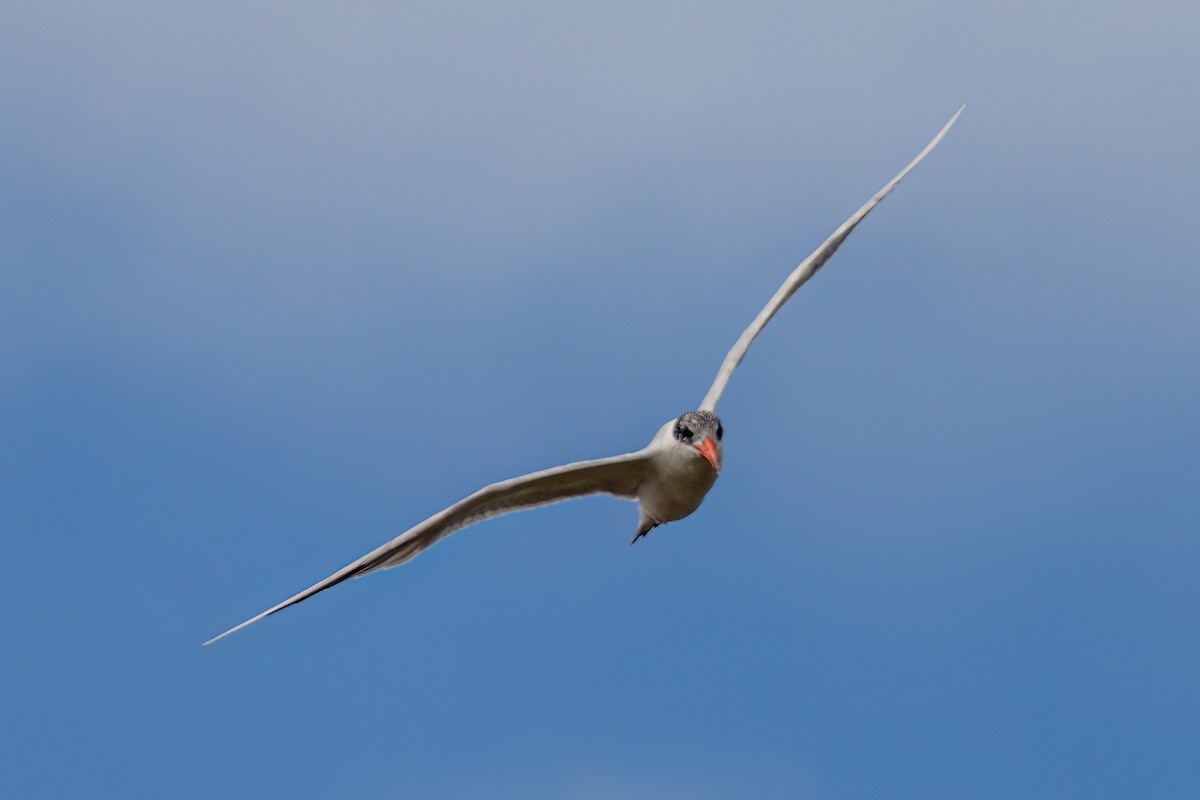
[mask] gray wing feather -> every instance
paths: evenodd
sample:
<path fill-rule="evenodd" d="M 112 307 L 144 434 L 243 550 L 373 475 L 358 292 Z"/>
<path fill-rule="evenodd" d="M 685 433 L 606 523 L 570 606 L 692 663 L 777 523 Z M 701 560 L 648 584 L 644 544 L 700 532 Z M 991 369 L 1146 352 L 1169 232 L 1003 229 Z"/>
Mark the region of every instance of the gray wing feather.
<path fill-rule="evenodd" d="M 925 148 L 895 177 L 880 190 L 851 217 L 838 228 L 825 242 L 795 269 L 749 326 L 745 330 L 725 358 L 715 380 L 700 406 L 701 410 L 715 411 L 717 403 L 732 373 L 744 356 L 750 345 L 768 323 L 790 297 L 825 264 L 856 226 L 941 140 L 964 110 L 962 106 Z"/>
<path fill-rule="evenodd" d="M 492 484 L 438 513 L 311 587 L 205 643 L 210 644 L 261 619 L 351 578 L 401 565 L 441 539 L 465 527 L 490 518 L 520 510 L 592 494 L 605 493 L 624 498 L 636 498 L 639 485 L 645 476 L 650 454 L 644 450 L 610 458 L 571 463 Z"/>

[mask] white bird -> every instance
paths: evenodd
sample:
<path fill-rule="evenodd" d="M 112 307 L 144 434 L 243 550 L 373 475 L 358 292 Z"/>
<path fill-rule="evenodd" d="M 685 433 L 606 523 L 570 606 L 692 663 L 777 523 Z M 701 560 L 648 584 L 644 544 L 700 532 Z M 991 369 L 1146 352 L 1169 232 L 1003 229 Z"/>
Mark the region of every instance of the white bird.
<path fill-rule="evenodd" d="M 825 264 L 860 221 L 940 142 L 966 106 L 962 106 L 917 156 L 840 227 L 792 272 L 727 354 L 712 385 L 696 411 L 689 411 L 663 425 L 644 449 L 632 453 L 595 460 L 577 462 L 494 483 L 443 510 L 309 588 L 204 643 L 208 645 L 267 616 L 295 604 L 348 579 L 403 564 L 439 540 L 467 526 L 502 514 L 592 494 L 604 493 L 639 502 L 639 520 L 634 542 L 658 525 L 687 517 L 700 505 L 720 473 L 723 457 L 723 428 L 714 411 L 727 382 L 756 337 L 790 297 Z"/>

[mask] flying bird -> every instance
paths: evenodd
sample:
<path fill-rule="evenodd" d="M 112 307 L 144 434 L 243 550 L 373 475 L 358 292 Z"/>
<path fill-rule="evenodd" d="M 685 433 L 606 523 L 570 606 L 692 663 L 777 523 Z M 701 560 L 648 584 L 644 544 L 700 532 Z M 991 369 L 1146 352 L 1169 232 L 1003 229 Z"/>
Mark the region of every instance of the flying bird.
<path fill-rule="evenodd" d="M 638 502 L 639 519 L 634 542 L 661 524 L 686 518 L 698 508 L 720 474 L 723 458 L 723 427 L 715 411 L 727 382 L 755 339 L 788 299 L 825 264 L 860 221 L 941 141 L 966 106 L 962 106 L 916 157 L 844 223 L 808 257 L 789 276 L 732 346 L 698 410 L 688 411 L 662 425 L 645 449 L 623 455 L 572 463 L 491 484 L 443 510 L 314 585 L 204 643 L 208 645 L 255 622 L 351 578 L 399 566 L 443 538 L 467 526 L 499 515 L 587 495 L 603 493 Z"/>

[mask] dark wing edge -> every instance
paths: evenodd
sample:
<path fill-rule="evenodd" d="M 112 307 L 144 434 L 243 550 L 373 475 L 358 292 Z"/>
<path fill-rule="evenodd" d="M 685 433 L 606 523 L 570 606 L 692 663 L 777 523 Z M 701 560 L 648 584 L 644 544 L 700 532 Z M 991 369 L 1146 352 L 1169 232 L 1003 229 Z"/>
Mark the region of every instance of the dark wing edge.
<path fill-rule="evenodd" d="M 436 514 L 392 540 L 296 595 L 205 642 L 206 646 L 279 611 L 351 578 L 401 565 L 446 536 L 475 523 L 512 512 L 593 494 L 603 493 L 630 499 L 636 498 L 638 487 L 644 478 L 649 457 L 648 450 L 608 458 L 572 463 L 491 484 Z"/>

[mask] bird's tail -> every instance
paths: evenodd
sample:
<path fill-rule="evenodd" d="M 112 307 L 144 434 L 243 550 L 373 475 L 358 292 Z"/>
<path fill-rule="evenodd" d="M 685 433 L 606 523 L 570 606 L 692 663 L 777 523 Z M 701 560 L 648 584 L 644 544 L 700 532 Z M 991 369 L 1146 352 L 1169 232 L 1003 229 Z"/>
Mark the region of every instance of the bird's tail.
<path fill-rule="evenodd" d="M 648 534 L 648 532 L 660 524 L 646 514 L 645 510 L 639 506 L 639 522 L 637 531 L 630 544 L 634 544 L 641 538 Z"/>

